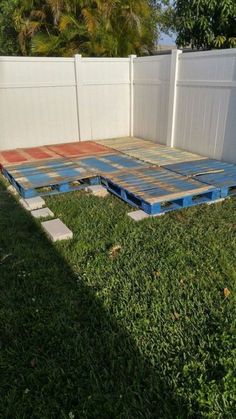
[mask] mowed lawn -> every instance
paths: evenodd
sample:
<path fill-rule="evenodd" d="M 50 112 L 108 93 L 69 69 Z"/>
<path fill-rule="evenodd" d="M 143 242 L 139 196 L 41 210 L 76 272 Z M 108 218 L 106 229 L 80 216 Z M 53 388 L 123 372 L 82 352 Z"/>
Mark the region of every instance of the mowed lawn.
<path fill-rule="evenodd" d="M 80 192 L 47 198 L 48 207 L 75 233 L 72 241 L 51 244 L 41 230 L 39 222 L 32 219 L 2 186 L 0 192 L 0 417 L 4 419 L 117 418 L 236 418 L 235 399 L 235 327 L 236 233 L 236 198 L 210 206 L 204 205 L 136 223 L 127 216 L 130 208 L 115 197 L 99 198 Z"/>

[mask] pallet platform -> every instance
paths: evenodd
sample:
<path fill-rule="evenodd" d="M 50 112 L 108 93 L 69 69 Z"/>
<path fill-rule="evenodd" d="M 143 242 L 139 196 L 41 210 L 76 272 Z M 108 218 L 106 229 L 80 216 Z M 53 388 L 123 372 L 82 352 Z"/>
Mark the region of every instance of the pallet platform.
<path fill-rule="evenodd" d="M 176 173 L 189 177 L 197 179 L 201 183 L 210 185 L 220 189 L 221 197 L 222 198 L 229 196 L 236 195 L 236 165 L 216 160 L 211 159 L 202 160 L 182 163 L 170 165 L 165 166 L 165 168 Z"/>
<path fill-rule="evenodd" d="M 29 198 L 39 195 L 50 195 L 84 189 L 91 185 L 102 183 L 108 190 L 133 206 L 137 207 L 149 214 L 154 215 L 203 203 L 209 203 L 221 198 L 236 194 L 236 165 L 230 164 L 189 153 L 182 150 L 174 149 L 142 139 L 128 137 L 96 142 L 92 141 L 78 142 L 41 147 L 37 147 L 7 151 L 0 153 L 0 163 L 4 161 L 2 172 L 22 197 Z M 12 160 L 14 164 L 9 164 Z"/>
<path fill-rule="evenodd" d="M 164 145 L 155 143 L 150 141 L 136 138 L 127 137 L 127 138 L 116 139 L 110 140 L 105 140 L 98 142 L 100 143 L 114 149 L 126 154 L 132 157 L 153 165 L 163 166 L 174 163 L 185 162 L 203 159 L 205 159 L 205 157 L 182 150 L 175 148 L 171 148 Z"/>
<path fill-rule="evenodd" d="M 218 189 L 208 185 L 204 185 L 196 180 L 190 179 L 180 175 L 158 167 L 151 167 L 132 171 L 132 173 L 121 173 L 117 175 L 106 176 L 101 178 L 103 185 L 112 193 L 119 197 L 126 202 L 131 205 L 139 208 L 145 212 L 152 215 L 159 214 L 208 202 L 218 199 L 220 197 L 220 193 Z"/>

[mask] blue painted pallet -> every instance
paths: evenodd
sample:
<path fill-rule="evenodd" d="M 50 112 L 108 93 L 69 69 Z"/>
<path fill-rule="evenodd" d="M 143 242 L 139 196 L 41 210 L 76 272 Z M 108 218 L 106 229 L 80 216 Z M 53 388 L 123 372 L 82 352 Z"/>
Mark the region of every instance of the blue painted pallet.
<path fill-rule="evenodd" d="M 193 179 L 189 179 L 185 177 L 165 169 L 151 166 L 147 168 L 132 171 L 131 173 L 125 172 L 117 174 L 101 177 L 102 184 L 111 192 L 132 206 L 140 208 L 147 213 L 152 215 L 159 214 L 208 202 L 220 198 L 220 191 L 216 188 L 201 183 Z"/>
<path fill-rule="evenodd" d="M 3 169 L 3 173 L 5 176 L 16 189 L 22 197 L 27 198 L 33 197 L 38 195 L 42 196 L 68 192 L 83 189 L 89 184 L 99 184 L 100 180 L 96 173 L 97 172 L 80 167 L 66 159 L 61 159 L 59 160 L 43 162 L 18 166 L 11 166 Z"/>
<path fill-rule="evenodd" d="M 109 154 L 99 155 L 87 157 L 80 157 L 72 160 L 73 162 L 78 164 L 83 167 L 91 169 L 101 175 L 103 174 L 112 173 L 118 172 L 118 171 L 130 169 L 131 170 L 150 166 L 146 163 L 137 159 L 118 152 L 113 152 L 115 153 Z"/>
<path fill-rule="evenodd" d="M 221 193 L 221 198 L 224 198 L 228 196 L 236 195 L 236 165 L 216 160 L 211 159 L 201 160 L 189 162 L 175 164 L 163 166 L 167 169 L 185 176 L 192 177 L 205 184 L 211 185 L 219 189 Z"/>

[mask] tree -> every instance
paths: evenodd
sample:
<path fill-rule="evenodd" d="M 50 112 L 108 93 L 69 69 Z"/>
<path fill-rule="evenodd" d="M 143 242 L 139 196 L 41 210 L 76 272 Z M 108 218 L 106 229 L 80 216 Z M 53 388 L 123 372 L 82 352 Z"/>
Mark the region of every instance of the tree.
<path fill-rule="evenodd" d="M 20 50 L 23 55 L 64 56 L 71 56 L 77 53 L 92 56 L 126 56 L 132 53 L 143 54 L 148 54 L 152 52 L 157 38 L 156 7 L 148 0 L 24 0 L 19 2 L 13 14 L 14 27 L 17 33 Z"/>
<path fill-rule="evenodd" d="M 192 48 L 204 49 L 236 47 L 236 0 L 176 0 L 175 5 L 176 20 L 177 40 L 177 45 L 181 47 L 191 45 Z"/>
<path fill-rule="evenodd" d="M 0 0 L 0 55 L 20 55 L 20 50 L 17 38 L 18 34 L 15 28 L 14 22 L 12 17 L 14 13 L 15 8 L 18 6 L 19 2 L 18 0 Z"/>

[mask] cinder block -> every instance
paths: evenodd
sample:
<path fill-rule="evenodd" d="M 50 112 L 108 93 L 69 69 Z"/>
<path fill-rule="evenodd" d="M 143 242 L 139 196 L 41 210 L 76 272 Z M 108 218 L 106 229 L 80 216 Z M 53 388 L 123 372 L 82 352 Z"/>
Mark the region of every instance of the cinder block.
<path fill-rule="evenodd" d="M 15 186 L 12 185 L 8 186 L 7 191 L 13 195 L 17 196 L 18 195 L 19 195 L 17 191 L 14 187 Z"/>
<path fill-rule="evenodd" d="M 104 186 L 100 185 L 91 185 L 86 188 L 86 191 L 91 192 L 93 195 L 101 197 L 104 197 L 108 195 L 108 192 Z"/>
<path fill-rule="evenodd" d="M 153 215 L 150 215 L 141 210 L 137 210 L 129 213 L 127 215 L 135 221 L 140 221 L 147 218 L 154 217 L 160 217 L 166 214 L 167 213 L 161 213 Z"/>
<path fill-rule="evenodd" d="M 127 214 L 127 215 L 135 221 L 140 221 L 146 218 L 149 218 L 150 217 L 149 214 L 148 214 L 141 210 L 136 210 L 138 211 L 134 211 Z"/>
<path fill-rule="evenodd" d="M 55 220 L 46 221 L 41 223 L 43 229 L 46 233 L 49 238 L 54 242 L 64 240 L 71 239 L 73 238 L 73 234 L 71 230 L 69 230 L 67 226 L 59 219 L 53 219 Z"/>
<path fill-rule="evenodd" d="M 26 199 L 23 199 L 23 198 L 19 200 L 19 202 L 26 210 L 31 211 L 36 210 L 41 208 L 45 205 L 45 201 L 39 196 L 37 197 L 30 198 Z"/>
<path fill-rule="evenodd" d="M 43 208 L 36 210 L 32 211 L 31 214 L 34 218 L 42 218 L 53 217 L 54 215 L 52 211 L 49 208 L 45 207 L 47 208 Z"/>
<path fill-rule="evenodd" d="M 206 202 L 207 205 L 211 205 L 217 203 L 223 202 L 227 197 L 225 198 L 220 198 L 216 200 Z"/>

